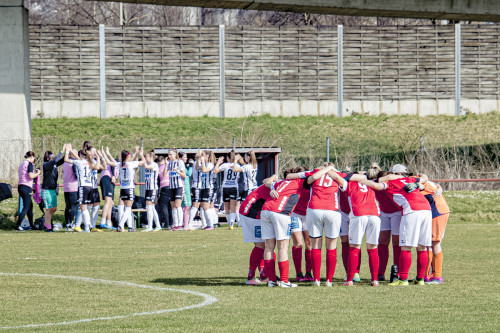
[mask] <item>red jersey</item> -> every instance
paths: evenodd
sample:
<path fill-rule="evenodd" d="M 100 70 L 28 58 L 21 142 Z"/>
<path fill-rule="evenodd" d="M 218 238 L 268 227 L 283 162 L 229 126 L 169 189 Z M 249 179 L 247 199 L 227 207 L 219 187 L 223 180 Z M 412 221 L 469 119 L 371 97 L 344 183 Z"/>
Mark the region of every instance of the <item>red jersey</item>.
<path fill-rule="evenodd" d="M 308 204 L 310 199 L 310 190 L 303 187 L 300 193 L 300 197 L 298 202 L 293 211 L 295 213 L 299 215 L 306 215 L 307 209 Z"/>
<path fill-rule="evenodd" d="M 255 219 L 260 219 L 260 214 L 263 206 L 266 200 L 270 199 L 270 189 L 265 186 L 266 185 L 262 185 L 250 193 L 244 201 L 240 204 L 239 214 Z"/>
<path fill-rule="evenodd" d="M 389 193 L 385 191 L 375 191 L 375 196 L 377 201 L 378 201 L 380 209 L 383 213 L 388 214 L 392 214 L 400 211 L 399 206 L 397 206 L 391 198 L 391 197 Z"/>
<path fill-rule="evenodd" d="M 317 209 L 337 211 L 339 210 L 339 206 L 338 193 L 339 187 L 338 183 L 326 174 L 311 184 L 311 198 L 309 202 L 308 208 L 313 209 Z M 337 173 L 342 177 L 346 177 L 347 175 L 343 173 Z"/>
<path fill-rule="evenodd" d="M 342 188 L 343 191 L 347 192 L 348 196 L 349 204 L 351 208 L 350 216 L 380 216 L 380 210 L 377 202 L 375 196 L 375 191 L 371 188 L 357 182 L 348 182 L 347 185 Z"/>
<path fill-rule="evenodd" d="M 407 177 L 394 180 L 388 181 L 386 191 L 390 194 L 390 198 L 398 205 L 401 212 L 404 215 L 411 213 L 414 211 L 425 210 L 431 210 L 430 206 L 428 202 L 422 194 L 417 190 L 412 191 L 411 193 L 407 193 L 404 188 L 407 183 L 416 183 L 418 180 L 412 177 Z"/>
<path fill-rule="evenodd" d="M 304 179 L 297 179 L 293 180 L 283 180 L 274 184 L 274 189 L 279 193 L 279 199 L 274 199 L 270 197 L 265 203 L 262 209 L 263 210 L 271 211 L 285 215 L 290 215 L 298 202 L 303 187 Z"/>
<path fill-rule="evenodd" d="M 348 199 L 348 195 L 346 191 L 343 191 L 339 190 L 339 202 L 341 211 L 346 214 L 350 214 L 351 210 Z"/>

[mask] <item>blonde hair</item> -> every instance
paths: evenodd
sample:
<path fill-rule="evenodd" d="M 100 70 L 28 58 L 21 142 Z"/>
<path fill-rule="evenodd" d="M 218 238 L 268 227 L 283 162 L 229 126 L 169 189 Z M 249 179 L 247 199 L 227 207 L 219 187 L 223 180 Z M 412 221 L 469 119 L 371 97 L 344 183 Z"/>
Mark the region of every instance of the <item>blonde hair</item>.
<path fill-rule="evenodd" d="M 245 165 L 246 163 L 240 154 L 239 156 L 238 154 L 238 158 L 235 162 L 239 163 L 241 165 Z"/>
<path fill-rule="evenodd" d="M 367 178 L 370 179 L 375 179 L 377 178 L 380 171 L 382 171 L 380 167 L 377 163 L 372 163 L 366 174 Z"/>
<path fill-rule="evenodd" d="M 323 167 L 334 166 L 333 162 L 324 162 Z"/>
<path fill-rule="evenodd" d="M 245 154 L 250 157 L 250 162 L 248 163 L 252 164 L 253 168 L 256 169 L 257 167 L 257 159 L 254 151 L 252 150 L 251 150 Z"/>

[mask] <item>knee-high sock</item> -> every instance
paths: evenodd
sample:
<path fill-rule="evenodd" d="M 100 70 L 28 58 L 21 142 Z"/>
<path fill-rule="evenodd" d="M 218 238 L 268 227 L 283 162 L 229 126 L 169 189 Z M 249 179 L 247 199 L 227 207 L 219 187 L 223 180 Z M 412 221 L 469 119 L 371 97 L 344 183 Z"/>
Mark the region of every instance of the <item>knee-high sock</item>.
<path fill-rule="evenodd" d="M 278 265 L 280 273 L 280 280 L 285 283 L 288 283 L 289 281 L 289 262 L 287 259 L 286 261 L 278 262 Z"/>
<path fill-rule="evenodd" d="M 435 278 L 439 278 L 442 277 L 443 257 L 443 253 L 442 251 L 433 255 L 433 274 Z"/>
<path fill-rule="evenodd" d="M 407 280 L 408 278 L 409 269 L 410 269 L 412 261 L 412 255 L 411 251 L 401 251 L 399 259 L 399 267 L 398 269 L 401 281 L 402 280 Z"/>
<path fill-rule="evenodd" d="M 153 205 L 146 205 L 147 217 L 148 227 L 146 228 L 151 229 L 152 229 L 153 223 L 154 214 L 153 212 L 154 208 Z"/>
<path fill-rule="evenodd" d="M 326 260 L 326 277 L 327 281 L 332 282 L 333 276 L 335 272 L 337 255 L 336 253 L 336 249 L 332 249 L 332 250 L 327 249 Z"/>
<path fill-rule="evenodd" d="M 277 281 L 275 265 L 275 260 L 264 260 L 264 266 L 265 264 L 264 270 L 265 268 L 265 274 L 269 279 L 271 281 L 275 282 Z"/>
<path fill-rule="evenodd" d="M 252 251 L 250 255 L 249 261 L 249 265 L 248 280 L 250 280 L 254 278 L 256 269 L 260 263 L 263 258 L 264 253 L 264 249 L 259 247 L 255 246 Z"/>
<path fill-rule="evenodd" d="M 131 213 L 131 207 L 129 207 L 121 206 L 123 207 L 123 211 L 120 217 L 119 223 L 119 227 L 122 229 L 124 228 L 125 222 L 129 221 L 128 220 L 128 215 L 132 214 Z"/>
<path fill-rule="evenodd" d="M 214 211 L 215 210 L 210 208 L 207 210 L 201 210 L 205 213 L 203 215 L 205 218 L 205 222 L 207 227 L 213 227 L 215 220 Z"/>
<path fill-rule="evenodd" d="M 312 255 L 312 250 L 305 249 L 305 261 L 306 273 L 311 273 L 312 267 L 311 259 Z"/>
<path fill-rule="evenodd" d="M 379 269 L 379 253 L 378 249 L 370 249 L 372 250 L 367 250 L 369 258 L 369 265 L 371 276 L 371 281 L 375 281 L 378 280 L 377 273 L 378 275 Z"/>
<path fill-rule="evenodd" d="M 131 207 L 129 207 L 129 211 L 128 215 L 127 224 L 129 229 L 134 229 L 134 216 L 131 210 Z M 126 210 L 124 213 L 126 214 Z"/>
<path fill-rule="evenodd" d="M 172 211 L 172 217 L 173 223 L 173 227 L 177 228 L 179 226 L 178 219 L 178 213 L 176 208 L 173 208 Z"/>
<path fill-rule="evenodd" d="M 400 244 L 395 244 L 393 241 L 392 245 L 393 251 L 393 264 L 399 266 L 400 262 L 401 249 L 399 245 Z"/>
<path fill-rule="evenodd" d="M 420 279 L 425 277 L 425 272 L 427 267 L 428 259 L 428 255 L 427 251 L 417 251 L 417 278 Z"/>
<path fill-rule="evenodd" d="M 81 209 L 78 209 L 75 214 L 75 227 L 81 227 L 82 221 L 82 213 Z"/>
<path fill-rule="evenodd" d="M 361 260 L 361 250 L 359 253 L 358 260 L 358 264 L 356 269 L 356 273 L 359 273 L 360 272 Z"/>
<path fill-rule="evenodd" d="M 82 218 L 85 230 L 89 230 L 91 222 L 90 214 L 88 210 L 84 210 L 86 211 L 82 211 Z"/>
<path fill-rule="evenodd" d="M 212 208 L 211 210 L 212 218 L 212 223 L 215 224 L 219 224 L 219 216 L 216 210 L 214 209 L 216 208 Z"/>
<path fill-rule="evenodd" d="M 347 242 L 342 242 L 342 259 L 343 265 L 346 273 L 347 275 L 348 267 L 349 252 L 350 250 L 349 243 Z"/>
<path fill-rule="evenodd" d="M 100 207 L 98 204 L 97 206 L 93 206 L 92 209 L 91 226 L 93 228 L 97 227 L 96 226 L 97 221 L 100 208 Z"/>
<path fill-rule="evenodd" d="M 303 248 L 299 247 L 292 246 L 292 256 L 295 269 L 297 275 L 300 273 L 302 273 L 301 267 L 302 263 L 302 249 Z"/>
<path fill-rule="evenodd" d="M 117 206 L 118 210 L 118 216 L 117 218 L 119 226 L 121 226 L 120 223 L 121 220 L 123 216 L 124 212 L 124 210 L 125 206 L 123 205 L 119 205 Z"/>
<path fill-rule="evenodd" d="M 383 275 L 385 275 L 385 272 L 387 267 L 389 255 L 389 245 L 387 244 L 379 244 L 378 247 L 379 265 L 378 274 Z"/>
<path fill-rule="evenodd" d="M 177 216 L 178 222 L 178 226 L 181 227 L 183 226 L 183 222 L 184 216 L 183 212 L 182 207 L 179 207 L 175 210 L 177 210 Z"/>
<path fill-rule="evenodd" d="M 230 213 L 228 217 L 228 222 L 230 227 L 232 227 L 234 225 L 235 219 L 235 213 Z"/>
<path fill-rule="evenodd" d="M 210 216 L 208 216 L 209 212 L 209 209 L 205 210 L 202 208 L 200 208 L 200 216 L 202 224 L 202 228 L 203 228 L 207 227 L 208 223 L 208 221 L 210 218 Z"/>
<path fill-rule="evenodd" d="M 189 224 L 191 225 L 195 218 L 199 208 L 197 207 L 192 206 L 190 210 L 189 217 Z M 201 216 L 201 211 L 200 214 Z"/>
<path fill-rule="evenodd" d="M 353 281 L 354 275 L 356 273 L 356 269 L 358 265 L 359 261 L 359 259 L 360 249 L 352 247 L 350 247 L 348 262 L 347 276 L 346 281 Z"/>
<path fill-rule="evenodd" d="M 158 213 L 154 206 L 152 204 L 151 206 L 151 210 L 153 213 L 153 219 L 155 224 L 155 228 L 161 228 L 159 218 Z"/>
<path fill-rule="evenodd" d="M 321 249 L 312 249 L 312 268 L 314 279 L 318 281 L 320 280 L 321 268 Z"/>

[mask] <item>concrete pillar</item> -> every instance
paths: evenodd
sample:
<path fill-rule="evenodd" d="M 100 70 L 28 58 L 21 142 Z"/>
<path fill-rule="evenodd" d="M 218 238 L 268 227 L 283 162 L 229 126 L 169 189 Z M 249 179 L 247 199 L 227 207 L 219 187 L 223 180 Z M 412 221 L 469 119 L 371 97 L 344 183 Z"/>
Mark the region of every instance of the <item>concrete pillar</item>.
<path fill-rule="evenodd" d="M 30 90 L 29 41 L 28 11 L 23 6 L 23 0 L 1 0 L 0 5 L 0 156 L 6 162 L 0 163 L 0 180 L 7 181 L 17 181 L 17 167 L 23 159 L 24 153 L 31 148 L 31 131 Z"/>

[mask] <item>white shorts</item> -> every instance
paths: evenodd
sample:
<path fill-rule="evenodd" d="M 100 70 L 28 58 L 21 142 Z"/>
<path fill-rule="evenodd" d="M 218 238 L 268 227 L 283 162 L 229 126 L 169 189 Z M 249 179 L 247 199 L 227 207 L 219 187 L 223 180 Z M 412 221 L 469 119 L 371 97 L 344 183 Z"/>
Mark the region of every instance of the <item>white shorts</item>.
<path fill-rule="evenodd" d="M 399 246 L 416 247 L 419 245 L 428 246 L 432 246 L 432 211 L 422 210 L 420 211 L 414 211 L 411 213 L 402 216 L 400 228 L 400 237 Z"/>
<path fill-rule="evenodd" d="M 390 230 L 393 236 L 394 235 L 399 235 L 399 231 L 401 220 L 401 216 L 402 218 L 401 212 L 397 212 L 389 214 L 388 214 L 381 212 L 380 218 L 381 220 L 381 225 L 380 229 L 381 231 L 385 231 Z"/>
<path fill-rule="evenodd" d="M 309 209 L 308 207 L 306 218 L 308 226 L 309 236 L 313 238 L 317 238 L 322 237 L 324 229 L 326 238 L 334 239 L 339 237 L 340 230 L 341 224 L 341 215 L 338 211 L 315 209 Z"/>
<path fill-rule="evenodd" d="M 272 239 L 281 240 L 290 239 L 291 235 L 291 221 L 290 216 L 268 211 L 263 210 L 261 213 L 261 238 L 264 240 L 268 239 Z"/>
<path fill-rule="evenodd" d="M 301 215 L 294 213 L 292 213 L 290 217 L 291 217 L 292 224 L 291 231 L 292 233 L 297 232 L 308 231 L 306 217 L 305 215 Z"/>
<path fill-rule="evenodd" d="M 350 219 L 349 218 L 349 214 L 347 214 L 343 212 L 341 212 L 341 221 L 340 236 L 348 236 L 349 234 L 349 223 Z"/>
<path fill-rule="evenodd" d="M 265 241 L 261 237 L 261 220 L 250 218 L 244 215 L 240 215 L 240 219 L 239 224 L 242 228 L 244 241 L 246 243 L 260 243 Z"/>
<path fill-rule="evenodd" d="M 379 240 L 380 229 L 381 221 L 378 216 L 357 216 L 355 217 L 351 217 L 349 225 L 349 243 L 351 244 L 362 245 L 363 236 L 367 235 L 366 236 L 366 244 L 372 244 L 377 245 Z"/>

